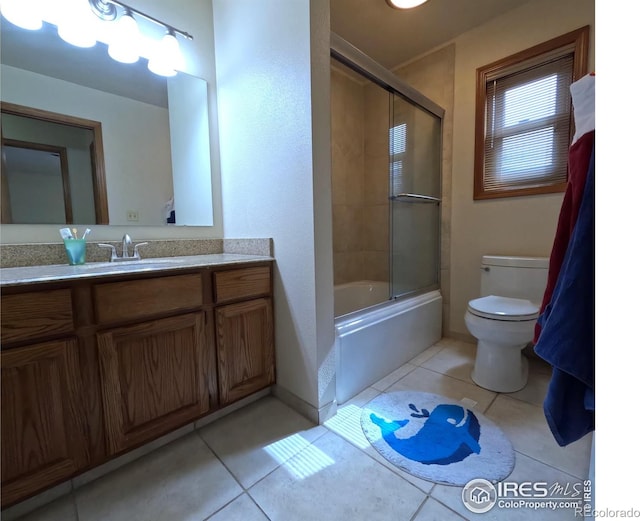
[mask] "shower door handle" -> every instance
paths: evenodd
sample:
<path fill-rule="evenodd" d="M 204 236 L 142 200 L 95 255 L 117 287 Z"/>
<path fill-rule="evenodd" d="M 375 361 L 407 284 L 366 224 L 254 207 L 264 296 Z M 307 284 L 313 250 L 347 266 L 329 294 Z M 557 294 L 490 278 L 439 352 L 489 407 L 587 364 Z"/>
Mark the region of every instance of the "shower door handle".
<path fill-rule="evenodd" d="M 389 198 L 392 200 L 407 199 L 409 200 L 405 202 L 414 202 L 432 204 L 441 204 L 441 199 L 436 197 L 419 194 L 407 193 L 400 193 Z"/>

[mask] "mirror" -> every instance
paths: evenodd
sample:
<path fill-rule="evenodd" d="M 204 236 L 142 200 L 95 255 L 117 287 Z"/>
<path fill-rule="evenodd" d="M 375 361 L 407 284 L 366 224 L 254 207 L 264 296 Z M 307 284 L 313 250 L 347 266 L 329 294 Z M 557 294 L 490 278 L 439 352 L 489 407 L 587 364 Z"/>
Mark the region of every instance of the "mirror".
<path fill-rule="evenodd" d="M 171 78 L 156 76 L 147 70 L 145 59 L 141 58 L 137 64 L 127 65 L 116 62 L 108 56 L 106 46 L 100 43 L 90 49 L 73 48 L 58 37 L 56 27 L 49 24 L 39 31 L 26 31 L 1 19 L 1 86 L 3 138 L 30 143 L 30 151 L 38 141 L 23 136 L 19 139 L 4 135 L 5 128 L 12 123 L 4 110 L 5 105 L 11 104 L 80 120 L 98 122 L 101 126 L 104 168 L 102 182 L 99 161 L 87 161 L 82 178 L 73 173 L 69 161 L 71 149 L 57 143 L 53 144 L 67 151 L 67 175 L 65 181 L 64 165 L 45 178 L 56 186 L 48 196 L 53 209 L 51 215 L 44 218 L 34 205 L 43 197 L 19 191 L 14 177 L 2 175 L 2 186 L 9 189 L 10 198 L 2 191 L 2 216 L 16 222 L 44 224 L 58 219 L 60 225 L 71 218 L 75 224 L 107 223 L 111 225 L 167 225 L 173 207 L 176 225 L 209 226 L 213 224 L 209 122 L 206 81 L 183 73 Z M 3 153 L 3 172 L 16 162 L 16 152 L 22 150 L 23 157 L 29 147 L 13 143 Z M 62 166 L 64 154 L 58 154 L 57 161 Z M 79 207 L 93 205 L 93 213 Z M 82 179 L 83 189 L 77 183 Z"/>
<path fill-rule="evenodd" d="M 95 122 L 7 103 L 0 101 L 2 142 L 2 217 L 1 224 L 109 224 L 107 197 L 105 182 L 101 123 Z"/>

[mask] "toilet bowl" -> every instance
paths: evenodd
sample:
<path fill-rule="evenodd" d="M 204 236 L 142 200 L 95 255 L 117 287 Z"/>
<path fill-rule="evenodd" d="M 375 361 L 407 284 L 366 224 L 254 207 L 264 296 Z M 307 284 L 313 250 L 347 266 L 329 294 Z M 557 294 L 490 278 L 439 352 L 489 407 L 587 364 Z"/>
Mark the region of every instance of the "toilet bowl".
<path fill-rule="evenodd" d="M 474 382 L 484 388 L 497 392 L 515 392 L 526 386 L 528 375 L 528 363 L 520 351 L 533 339 L 535 323 L 538 317 L 540 303 L 545 288 L 548 271 L 548 258 L 538 257 L 519 257 L 486 255 L 482 257 L 480 284 L 481 297 L 469 301 L 464 319 L 468 330 L 478 341 L 475 364 L 471 377 Z"/>
<path fill-rule="evenodd" d="M 498 392 L 514 392 L 521 389 L 526 385 L 528 376 L 528 362 L 520 351 L 533 339 L 535 325 L 538 315 L 538 306 L 528 300 L 503 297 L 491 295 L 470 301 L 465 316 L 465 323 L 471 334 L 478 340 L 475 365 L 471 376 L 473 381 L 481 387 Z"/>

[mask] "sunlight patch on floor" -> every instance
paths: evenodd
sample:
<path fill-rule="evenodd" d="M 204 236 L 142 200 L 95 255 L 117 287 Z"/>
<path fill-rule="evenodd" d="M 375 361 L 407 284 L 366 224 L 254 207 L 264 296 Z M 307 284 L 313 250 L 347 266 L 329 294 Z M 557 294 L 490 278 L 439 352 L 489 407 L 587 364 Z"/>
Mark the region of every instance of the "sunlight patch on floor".
<path fill-rule="evenodd" d="M 301 480 L 310 476 L 335 463 L 335 461 L 313 445 L 299 434 L 294 434 L 264 447 L 264 450 L 270 455 L 290 473 L 294 477 Z"/>
<path fill-rule="evenodd" d="M 362 430 L 360 419 L 362 409 L 356 405 L 350 404 L 338 410 L 337 414 L 325 422 L 324 425 L 346 439 L 351 443 L 362 449 L 365 449 L 370 446 L 370 442 L 365 436 Z"/>

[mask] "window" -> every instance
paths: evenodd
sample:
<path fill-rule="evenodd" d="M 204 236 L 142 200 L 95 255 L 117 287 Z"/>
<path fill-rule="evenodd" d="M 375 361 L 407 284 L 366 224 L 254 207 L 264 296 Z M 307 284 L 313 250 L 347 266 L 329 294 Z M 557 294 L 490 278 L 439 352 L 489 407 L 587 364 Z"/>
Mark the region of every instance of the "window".
<path fill-rule="evenodd" d="M 404 165 L 407 146 L 407 123 L 402 123 L 389 128 L 389 153 L 391 170 L 392 184 L 392 195 L 396 195 L 403 192 L 403 181 Z"/>
<path fill-rule="evenodd" d="M 572 83 L 586 74 L 589 27 L 587 26 L 481 68 L 477 70 L 476 127 L 474 186 L 474 199 L 484 199 L 565 191 L 567 177 L 567 158 L 572 132 L 572 107 L 569 87 Z"/>

